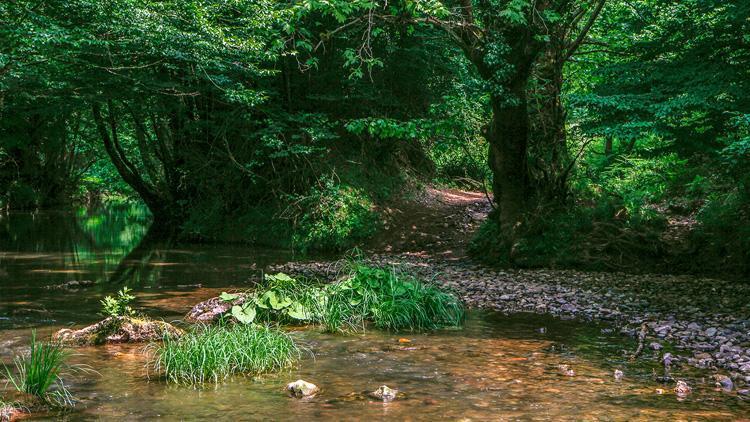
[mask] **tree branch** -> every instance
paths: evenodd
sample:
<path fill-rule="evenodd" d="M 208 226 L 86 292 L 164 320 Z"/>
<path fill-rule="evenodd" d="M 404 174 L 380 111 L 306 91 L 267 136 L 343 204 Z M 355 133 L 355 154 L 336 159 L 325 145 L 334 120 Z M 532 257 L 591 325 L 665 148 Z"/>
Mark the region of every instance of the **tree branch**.
<path fill-rule="evenodd" d="M 568 48 L 565 59 L 568 60 L 575 52 L 580 46 L 593 26 L 600 14 L 606 1 L 607 0 L 599 0 L 589 19 L 584 27 L 581 31 L 578 36 Z"/>

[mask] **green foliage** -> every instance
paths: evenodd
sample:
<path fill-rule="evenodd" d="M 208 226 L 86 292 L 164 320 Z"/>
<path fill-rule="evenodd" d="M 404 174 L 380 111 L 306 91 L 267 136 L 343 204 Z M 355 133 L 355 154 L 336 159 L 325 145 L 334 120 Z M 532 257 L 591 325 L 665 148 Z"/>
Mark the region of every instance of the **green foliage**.
<path fill-rule="evenodd" d="M 152 365 L 156 373 L 171 383 L 187 385 L 201 385 L 205 383 L 223 381 L 235 374 L 257 375 L 291 368 L 300 356 L 300 351 L 290 336 L 276 328 L 268 326 L 236 324 L 227 327 L 219 326 L 198 326 L 177 340 L 169 336 L 165 337 L 162 344 L 154 346 Z"/>
<path fill-rule="evenodd" d="M 72 397 L 62 380 L 61 376 L 65 368 L 69 354 L 61 344 L 42 342 L 37 341 L 36 332 L 32 331 L 29 354 L 18 356 L 14 359 L 16 374 L 12 373 L 10 369 L 5 367 L 8 380 L 18 391 L 34 396 L 48 402 L 64 406 L 72 404 Z"/>
<path fill-rule="evenodd" d="M 357 330 L 363 328 L 366 321 L 371 321 L 375 327 L 390 330 L 434 330 L 439 328 L 460 326 L 464 316 L 463 306 L 456 296 L 433 285 L 424 283 L 394 269 L 383 269 L 354 264 L 349 278 L 344 281 L 327 286 L 322 322 L 326 329 L 333 332 Z"/>
<path fill-rule="evenodd" d="M 133 316 L 136 312 L 131 308 L 130 303 L 137 298 L 129 293 L 133 290 L 127 287 L 123 287 L 117 294 L 116 296 L 107 296 L 101 301 L 102 307 L 102 314 L 109 317 L 124 317 Z"/>
<path fill-rule="evenodd" d="M 322 292 L 317 288 L 294 279 L 283 273 L 279 273 L 274 275 L 266 274 L 264 282 L 257 290 L 251 293 L 232 294 L 223 292 L 220 298 L 228 302 L 233 302 L 240 298 L 244 299 L 241 304 L 232 306 L 231 315 L 235 321 L 244 324 L 250 324 L 256 321 L 273 322 L 301 322 L 306 323 L 315 320 L 318 316 L 318 305 L 322 298 Z"/>
<path fill-rule="evenodd" d="M 353 263 L 345 280 L 322 286 L 294 279 L 285 274 L 267 275 L 264 283 L 255 292 L 232 294 L 222 292 L 221 299 L 232 302 L 243 297 L 242 304 L 233 306 L 231 315 L 235 321 L 246 324 L 256 321 L 283 323 L 319 323 L 332 332 L 346 332 L 363 330 L 369 322 L 377 328 L 391 330 L 430 330 L 461 325 L 464 315 L 463 305 L 455 295 L 393 269 L 386 270 Z"/>
<path fill-rule="evenodd" d="M 342 251 L 353 246 L 359 241 L 367 238 L 377 230 L 379 223 L 377 215 L 373 209 L 374 205 L 365 191 L 349 186 L 336 184 L 332 179 L 324 180 L 321 186 L 313 190 L 310 195 L 301 199 L 300 203 L 303 213 L 296 222 L 293 242 L 300 250 L 317 249 Z"/>
<path fill-rule="evenodd" d="M 659 237 L 664 228 L 664 219 L 657 215 L 628 217 L 625 207 L 604 202 L 595 208 L 581 206 L 549 210 L 540 210 L 522 226 L 511 244 L 502 236 L 497 223 L 491 219 L 484 223 L 470 245 L 469 253 L 488 264 L 500 266 L 515 266 L 529 268 L 549 267 L 556 268 L 573 268 L 602 271 L 613 270 L 658 270 L 665 260 L 666 255 Z"/>

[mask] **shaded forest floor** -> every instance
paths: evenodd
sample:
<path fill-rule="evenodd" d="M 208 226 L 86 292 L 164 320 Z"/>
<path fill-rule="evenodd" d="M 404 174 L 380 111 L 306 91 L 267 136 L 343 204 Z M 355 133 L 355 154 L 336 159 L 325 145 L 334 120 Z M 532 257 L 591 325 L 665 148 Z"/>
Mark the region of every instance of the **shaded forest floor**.
<path fill-rule="evenodd" d="M 462 258 L 466 256 L 466 249 L 473 234 L 491 211 L 491 206 L 485 193 L 464 191 L 456 189 L 438 189 L 431 186 L 407 197 L 402 196 L 381 207 L 380 211 L 385 217 L 384 229 L 366 245 L 365 250 L 372 253 L 401 253 L 419 256 L 439 256 L 448 259 Z"/>
<path fill-rule="evenodd" d="M 483 193 L 444 189 L 427 188 L 419 194 L 396 201 L 382 210 L 389 217 L 383 231 L 366 248 L 369 263 L 382 266 L 396 265 L 457 291 L 470 307 L 493 309 L 505 313 L 529 312 L 610 323 L 624 334 L 636 337 L 644 323 L 647 327 L 646 354 L 660 359 L 667 350 L 680 357 L 674 357 L 673 365 L 688 364 L 731 376 L 742 393 L 750 394 L 750 319 L 750 284 L 717 279 L 680 275 L 630 274 L 618 272 L 598 272 L 546 269 L 492 269 L 472 261 L 466 254 L 466 248 L 473 233 L 492 209 Z M 301 275 L 330 277 L 339 271 L 343 261 L 288 263 L 272 269 Z"/>

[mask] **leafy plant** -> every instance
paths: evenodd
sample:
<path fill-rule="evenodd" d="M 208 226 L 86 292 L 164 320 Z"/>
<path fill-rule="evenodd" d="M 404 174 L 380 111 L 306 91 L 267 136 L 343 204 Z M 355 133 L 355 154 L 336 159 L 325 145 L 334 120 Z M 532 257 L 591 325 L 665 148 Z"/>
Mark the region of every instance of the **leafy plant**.
<path fill-rule="evenodd" d="M 373 209 L 374 205 L 367 192 L 354 187 L 336 183 L 331 179 L 325 179 L 320 186 L 314 189 L 309 196 L 300 201 L 302 205 L 300 215 L 297 221 L 293 242 L 297 248 L 304 251 L 309 249 L 332 250 L 343 250 L 354 246 L 357 242 L 367 238 L 377 231 L 379 223 L 378 216 Z"/>
<path fill-rule="evenodd" d="M 14 360 L 17 375 L 13 374 L 9 368 L 5 367 L 8 380 L 16 390 L 33 396 L 48 402 L 63 405 L 71 405 L 73 400 L 71 395 L 62 380 L 61 375 L 66 366 L 65 362 L 70 354 L 60 344 L 37 341 L 36 332 L 32 331 L 29 354 L 17 356 Z M 57 387 L 54 391 L 50 391 L 53 387 Z"/>
<path fill-rule="evenodd" d="M 124 317 L 133 316 L 136 312 L 131 308 L 130 303 L 135 300 L 135 296 L 130 294 L 132 290 L 127 287 L 123 287 L 114 297 L 109 295 L 100 301 L 102 305 L 102 312 L 105 316 L 114 317 Z"/>
<path fill-rule="evenodd" d="M 377 328 L 392 330 L 431 330 L 461 324 L 464 316 L 463 306 L 458 298 L 453 294 L 392 269 L 387 270 L 359 264 L 351 264 L 350 274 L 342 281 L 322 286 L 306 284 L 282 273 L 266 276 L 264 286 L 255 292 L 242 294 L 245 301 L 232 307 L 231 315 L 237 322 L 248 324 L 259 321 L 272 322 L 297 322 L 322 324 L 328 331 L 335 332 L 362 331 L 370 321 Z M 233 302 L 240 298 L 240 294 L 221 293 L 221 299 Z"/>
<path fill-rule="evenodd" d="M 364 326 L 364 322 L 369 320 L 378 328 L 392 330 L 432 330 L 445 327 L 460 326 L 464 317 L 463 305 L 456 296 L 437 287 L 402 273 L 393 268 L 389 269 L 375 268 L 359 264 L 353 264 L 350 277 L 344 281 L 327 287 L 326 295 L 328 299 L 325 305 L 322 322 L 329 331 L 341 331 L 356 330 Z"/>
<path fill-rule="evenodd" d="M 169 336 L 165 337 L 162 344 L 156 346 L 151 364 L 157 373 L 171 383 L 190 385 L 199 385 L 209 382 L 218 382 L 238 373 L 254 375 L 282 370 L 291 367 L 299 358 L 300 350 L 289 335 L 272 326 L 235 324 L 228 327 L 214 326 L 199 326 L 178 339 Z"/>
<path fill-rule="evenodd" d="M 280 273 L 273 275 L 265 274 L 265 283 L 259 290 L 251 294 L 243 294 L 244 302 L 233 306 L 231 310 L 231 315 L 238 323 L 249 324 L 255 322 L 256 318 L 265 321 L 310 321 L 314 319 L 316 302 L 320 293 L 312 286 L 306 286 L 284 273 Z M 222 300 L 233 302 L 242 296 L 224 292 L 219 296 Z"/>

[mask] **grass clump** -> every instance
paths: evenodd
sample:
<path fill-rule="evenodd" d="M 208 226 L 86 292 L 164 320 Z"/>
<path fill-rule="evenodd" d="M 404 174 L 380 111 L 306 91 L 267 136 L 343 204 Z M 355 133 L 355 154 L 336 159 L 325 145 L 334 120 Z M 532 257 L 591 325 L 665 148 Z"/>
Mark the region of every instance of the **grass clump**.
<path fill-rule="evenodd" d="M 71 405 L 73 399 L 63 382 L 61 376 L 66 367 L 66 363 L 69 353 L 61 344 L 37 341 L 36 332 L 32 330 L 32 335 L 29 352 L 14 359 L 16 374 L 6 367 L 5 368 L 9 382 L 20 392 L 33 396 L 51 404 L 66 405 Z"/>
<path fill-rule="evenodd" d="M 295 279 L 285 274 L 266 275 L 264 284 L 254 292 L 230 294 L 225 292 L 219 297 L 230 303 L 242 298 L 242 303 L 233 306 L 229 315 L 231 321 L 246 324 L 259 322 L 321 324 L 330 332 L 363 331 L 369 323 L 379 329 L 394 330 L 434 330 L 439 328 L 460 326 L 464 317 L 463 305 L 456 295 L 392 268 L 388 269 L 370 267 L 359 263 L 349 263 L 347 274 L 339 281 L 327 285 Z"/>
<path fill-rule="evenodd" d="M 154 370 L 169 382 L 186 385 L 199 385 L 208 382 L 218 382 L 226 379 L 231 375 L 240 373 L 254 375 L 276 371 L 291 367 L 300 356 L 300 350 L 289 335 L 275 328 L 259 325 L 233 324 L 227 327 L 219 326 L 201 326 L 177 339 L 166 335 L 162 344 L 156 346 L 153 364 Z"/>
<path fill-rule="evenodd" d="M 333 332 L 358 330 L 364 327 L 368 320 L 377 328 L 392 330 L 432 330 L 447 327 L 461 326 L 464 318 L 464 308 L 459 299 L 453 294 L 392 268 L 388 269 L 376 268 L 354 263 L 349 277 L 343 281 L 327 286 L 321 320 L 326 329 Z"/>

